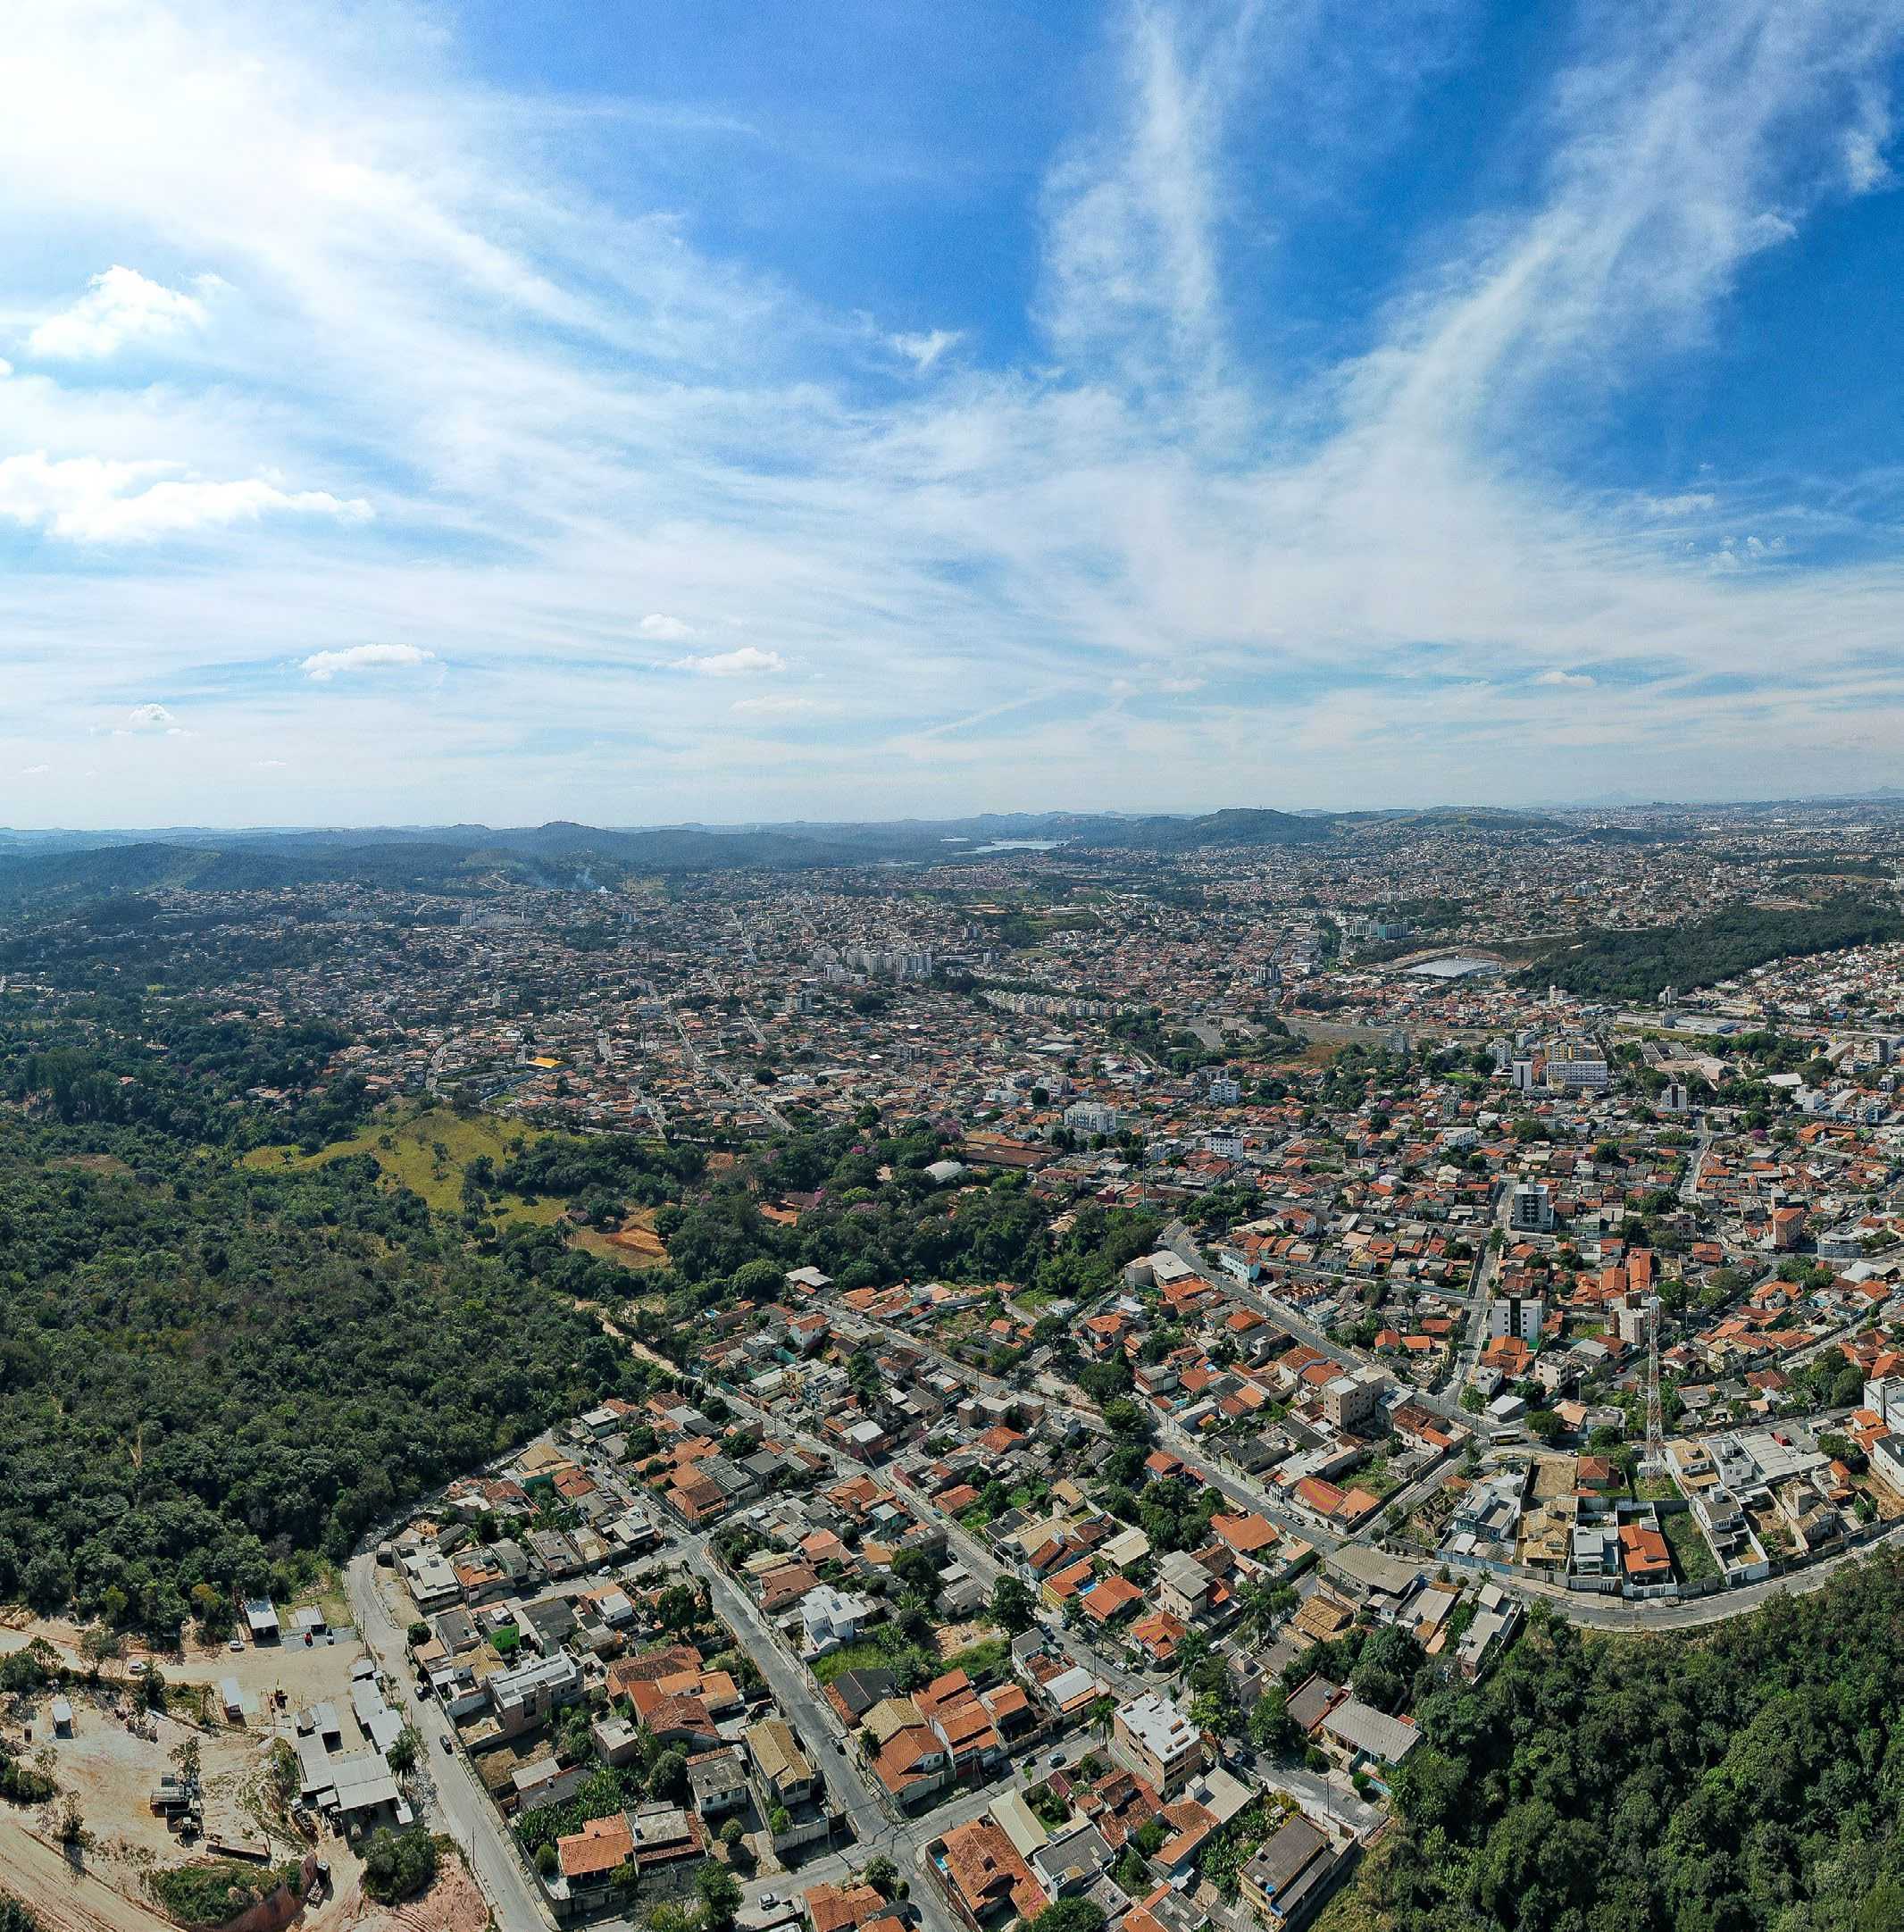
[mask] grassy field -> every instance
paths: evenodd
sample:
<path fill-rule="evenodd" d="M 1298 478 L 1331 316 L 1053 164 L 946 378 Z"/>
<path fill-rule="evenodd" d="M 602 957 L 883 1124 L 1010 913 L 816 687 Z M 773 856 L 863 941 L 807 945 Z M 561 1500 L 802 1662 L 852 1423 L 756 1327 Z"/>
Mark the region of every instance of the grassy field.
<path fill-rule="evenodd" d="M 887 1662 L 887 1655 L 878 1643 L 869 1638 L 845 1644 L 815 1661 L 811 1668 L 814 1677 L 823 1685 L 828 1685 L 847 1669 L 881 1668 Z"/>
<path fill-rule="evenodd" d="M 1699 1582 L 1719 1575 L 1719 1566 L 1691 1512 L 1682 1511 L 1662 1516 L 1662 1529 L 1683 1581 Z"/>
<path fill-rule="evenodd" d="M 419 1194 L 433 1209 L 454 1213 L 461 1211 L 463 1175 L 468 1164 L 484 1154 L 501 1167 L 515 1143 L 540 1138 L 539 1132 L 483 1113 L 463 1118 L 446 1107 L 373 1121 L 353 1136 L 306 1157 L 294 1148 L 273 1146 L 256 1148 L 243 1157 L 243 1165 L 268 1169 L 288 1166 L 314 1166 L 347 1155 L 368 1153 L 375 1158 L 388 1179 Z M 562 1214 L 564 1203 L 551 1199 L 530 1201 L 506 1196 L 498 1210 L 504 1217 L 544 1225 L 552 1225 Z"/>

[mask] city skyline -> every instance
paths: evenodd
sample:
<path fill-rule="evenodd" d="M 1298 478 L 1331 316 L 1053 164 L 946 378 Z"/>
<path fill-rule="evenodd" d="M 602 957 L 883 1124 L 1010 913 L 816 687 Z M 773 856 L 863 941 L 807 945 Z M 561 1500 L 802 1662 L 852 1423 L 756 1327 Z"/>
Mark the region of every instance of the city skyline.
<path fill-rule="evenodd" d="M 1886 290 L 1900 225 L 1887 152 L 1904 19 L 1882 5 L 1782 0 L 1730 10 L 1575 8 L 1559 23 L 1480 7 L 1167 4 L 923 13 L 836 3 L 786 23 L 736 5 L 614 22 L 589 8 L 177 6 L 29 5 L 7 51 L 7 293 L 0 310 L 0 602 L 11 700 L 0 727 L 0 824 L 24 826 L 826 822 L 1054 809 L 1201 812 L 1241 799 L 1289 810 L 1854 794 L 1902 782 L 1897 478 L 1884 436 L 1904 382 Z"/>

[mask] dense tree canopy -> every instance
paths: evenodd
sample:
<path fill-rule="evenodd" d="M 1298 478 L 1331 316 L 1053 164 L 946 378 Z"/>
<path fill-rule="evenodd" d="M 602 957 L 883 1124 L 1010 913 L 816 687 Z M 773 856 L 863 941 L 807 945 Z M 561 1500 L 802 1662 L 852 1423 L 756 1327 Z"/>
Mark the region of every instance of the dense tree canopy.
<path fill-rule="evenodd" d="M 1813 907 L 1783 909 L 1738 905 L 1703 919 L 1667 926 L 1594 933 L 1523 972 L 1519 983 L 1532 987 L 1553 983 L 1585 998 L 1651 1001 L 1667 986 L 1684 989 L 1711 984 L 1769 961 L 1904 938 L 1904 919 L 1892 906 L 1866 896 L 1846 894 Z"/>
<path fill-rule="evenodd" d="M 266 1173 L 157 1135 L 93 1135 L 117 1152 L 68 1153 L 73 1136 L 17 1122 L 0 1127 L 0 1594 L 162 1629 L 279 1582 L 298 1551 L 341 1556 L 384 1513 L 607 1391 L 639 1388 L 647 1374 L 560 1293 L 497 1261 L 479 1258 L 434 1224 L 416 1196 L 382 1185 L 367 1157 Z"/>
<path fill-rule="evenodd" d="M 1417 1932 L 1872 1932 L 1904 1922 L 1904 1555 L 1887 1551 L 1840 1575 L 1826 1587 L 1699 1633 L 1643 1638 L 1598 1638 L 1543 1613 L 1482 1686 L 1451 1683 L 1426 1696 L 1417 1712 L 1425 1739 L 1397 1777 L 1404 1830 L 1366 1881 L 1397 1927 Z"/>

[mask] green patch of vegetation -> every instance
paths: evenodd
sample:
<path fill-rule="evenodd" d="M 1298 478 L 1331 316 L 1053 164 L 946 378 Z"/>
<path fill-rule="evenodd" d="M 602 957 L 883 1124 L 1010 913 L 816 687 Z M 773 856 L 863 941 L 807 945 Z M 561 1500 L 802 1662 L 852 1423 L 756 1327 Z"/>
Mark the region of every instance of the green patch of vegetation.
<path fill-rule="evenodd" d="M 1697 1582 L 1716 1578 L 1720 1575 L 1719 1565 L 1690 1510 L 1662 1514 L 1662 1528 L 1682 1582 Z"/>
<path fill-rule="evenodd" d="M 1400 1827 L 1387 1861 L 1373 1861 L 1359 1881 L 1373 1905 L 1414 1932 L 1847 1932 L 1904 1923 L 1904 1782 L 1896 1776 L 1895 1714 L 1904 1695 L 1904 1557 L 1890 1551 L 1838 1572 L 1825 1587 L 1704 1631 L 1629 1637 L 1590 1636 L 1543 1610 L 1483 1683 L 1446 1683 L 1417 1702 L 1423 1742 L 1393 1778 Z"/>
<path fill-rule="evenodd" d="M 0 1892 L 0 1932 L 45 1932 L 41 1922 L 20 1900 L 9 1894 Z"/>
<path fill-rule="evenodd" d="M 486 1259 L 446 1236 L 414 1194 L 386 1188 L 370 1158 L 353 1155 L 277 1172 L 208 1161 L 172 1141 L 117 1130 L 112 1137 L 129 1175 L 48 1171 L 46 1157 L 63 1150 L 63 1130 L 0 1120 L 0 1224 L 8 1291 L 0 1297 L 0 1597 L 169 1634 L 191 1615 L 215 1629 L 245 1595 L 289 1596 L 315 1576 L 314 1555 L 342 1560 L 368 1526 L 400 1504 L 609 1393 L 643 1393 L 655 1376 L 571 1305 L 598 1266 L 577 1255 L 551 1268 L 526 1246 Z"/>
<path fill-rule="evenodd" d="M 1239 1893 L 1239 1878 L 1241 1869 L 1287 1814 L 1279 1807 L 1273 1809 L 1268 1797 L 1259 1794 L 1207 1839 L 1201 1866 L 1204 1878 L 1215 1886 L 1225 1900 L 1235 1900 Z"/>
<path fill-rule="evenodd" d="M 413 1826 L 397 1833 L 382 1827 L 372 1837 L 364 1851 L 363 1891 L 380 1903 L 394 1904 L 416 1896 L 429 1889 L 436 1878 L 439 1858 L 439 1844 L 423 1827 Z"/>
<path fill-rule="evenodd" d="M 962 1650 L 944 1660 L 944 1671 L 963 1670 L 973 1682 L 981 1683 L 1001 1673 L 1010 1662 L 1010 1643 L 1005 1638 L 988 1638 Z"/>
<path fill-rule="evenodd" d="M 1589 933 L 1573 949 L 1553 953 L 1518 975 L 1518 983 L 1531 987 L 1555 983 L 1583 998 L 1649 1002 L 1667 986 L 1687 989 L 1712 984 L 1766 963 L 1904 938 L 1904 914 L 1866 895 L 1843 894 L 1814 907 L 1781 909 L 1739 906 L 1675 927 Z"/>
<path fill-rule="evenodd" d="M 506 1163 L 519 1146 L 539 1137 L 539 1131 L 486 1114 L 460 1114 L 447 1106 L 418 1109 L 397 1118 L 375 1118 L 351 1135 L 313 1155 L 283 1145 L 255 1148 L 243 1158 L 245 1166 L 265 1169 L 320 1164 L 349 1156 L 369 1156 L 392 1185 L 404 1187 L 421 1197 L 435 1211 L 455 1214 L 462 1208 L 464 1177 L 475 1161 L 485 1158 L 494 1167 Z M 564 1203 L 555 1199 L 531 1200 L 505 1193 L 495 1207 L 497 1214 L 547 1225 L 559 1217 Z"/>
<path fill-rule="evenodd" d="M 868 1638 L 845 1644 L 815 1661 L 811 1667 L 813 1677 L 823 1685 L 829 1685 L 848 1669 L 881 1668 L 888 1661 L 887 1652 L 877 1642 Z"/>
<path fill-rule="evenodd" d="M 277 1890 L 281 1884 L 297 1894 L 301 1884 L 301 1866 L 296 1861 L 276 1868 L 264 1868 L 236 1861 L 220 1860 L 172 1868 L 150 1874 L 147 1883 L 154 1898 L 171 1917 L 186 1926 L 220 1925 Z"/>

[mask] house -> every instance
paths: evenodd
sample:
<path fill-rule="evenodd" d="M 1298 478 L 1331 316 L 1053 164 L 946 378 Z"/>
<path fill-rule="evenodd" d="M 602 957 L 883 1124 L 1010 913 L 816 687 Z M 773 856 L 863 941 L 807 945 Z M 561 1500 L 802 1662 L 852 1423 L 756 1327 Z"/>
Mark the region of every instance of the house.
<path fill-rule="evenodd" d="M 856 1639 L 877 1610 L 873 1599 L 863 1593 L 843 1592 L 831 1585 L 819 1584 L 799 1600 L 799 1613 L 804 1629 L 803 1657 L 817 1658 Z"/>
<path fill-rule="evenodd" d="M 558 1867 L 572 1895 L 596 1894 L 607 1890 L 616 1871 L 633 1865 L 635 1847 L 632 1830 L 625 1814 L 618 1812 L 586 1821 L 577 1832 L 555 1839 Z"/>
<path fill-rule="evenodd" d="M 873 1769 L 901 1808 L 909 1809 L 937 1794 L 953 1782 L 954 1769 L 952 1755 L 939 1732 L 922 1719 L 893 1729 L 881 1742 L 873 1761 Z"/>
<path fill-rule="evenodd" d="M 986 1815 L 947 1833 L 927 1847 L 931 1868 L 967 1924 L 986 1928 L 1006 1925 L 1013 1919 L 1033 1919 L 1051 1900 L 1000 1827 Z"/>
<path fill-rule="evenodd" d="M 688 1769 L 689 1785 L 696 1810 L 704 1819 L 717 1818 L 745 1809 L 747 1800 L 747 1771 L 736 1752 L 724 1748 L 690 1758 Z"/>
<path fill-rule="evenodd" d="M 1670 1583 L 1673 1574 L 1670 1549 L 1663 1534 L 1655 1527 L 1637 1523 L 1621 1525 L 1618 1535 L 1622 1561 L 1626 1577 L 1636 1584 Z"/>
<path fill-rule="evenodd" d="M 857 1726 L 870 1709 L 894 1695 L 897 1682 L 891 1671 L 881 1668 L 855 1668 L 840 1672 L 827 1687 L 827 1698 L 844 1722 L 849 1726 Z"/>
<path fill-rule="evenodd" d="M 1159 1567 L 1156 1598 L 1162 1610 L 1189 1623 L 1209 1612 L 1215 1582 L 1208 1570 L 1195 1557 L 1182 1550 L 1167 1552 Z"/>
<path fill-rule="evenodd" d="M 1350 1856 L 1307 1818 L 1299 1814 L 1282 1826 L 1255 1853 L 1239 1873 L 1241 1894 L 1271 1932 L 1296 1932 L 1313 1917 L 1350 1861 Z"/>
<path fill-rule="evenodd" d="M 889 1908 L 879 1891 L 865 1884 L 845 1887 L 822 1882 L 806 1892 L 804 1901 L 814 1932 L 857 1932 L 857 1928 L 884 1915 Z"/>
<path fill-rule="evenodd" d="M 753 1725 L 744 1734 L 744 1741 L 754 1767 L 756 1797 L 764 1816 L 778 1806 L 789 1809 L 814 1798 L 820 1785 L 814 1768 L 800 1748 L 789 1724 L 774 1717 Z"/>
<path fill-rule="evenodd" d="M 1339 1701 L 1322 1718 L 1317 1733 L 1324 1747 L 1352 1770 L 1374 1766 L 1399 1766 L 1420 1743 L 1420 1733 L 1409 1720 L 1387 1715 L 1351 1695 Z"/>
<path fill-rule="evenodd" d="M 556 1710 L 574 1701 L 581 1695 L 581 1674 L 573 1659 L 564 1652 L 493 1676 L 488 1681 L 488 1694 L 499 1728 L 505 1736 L 518 1735 L 546 1720 Z"/>

